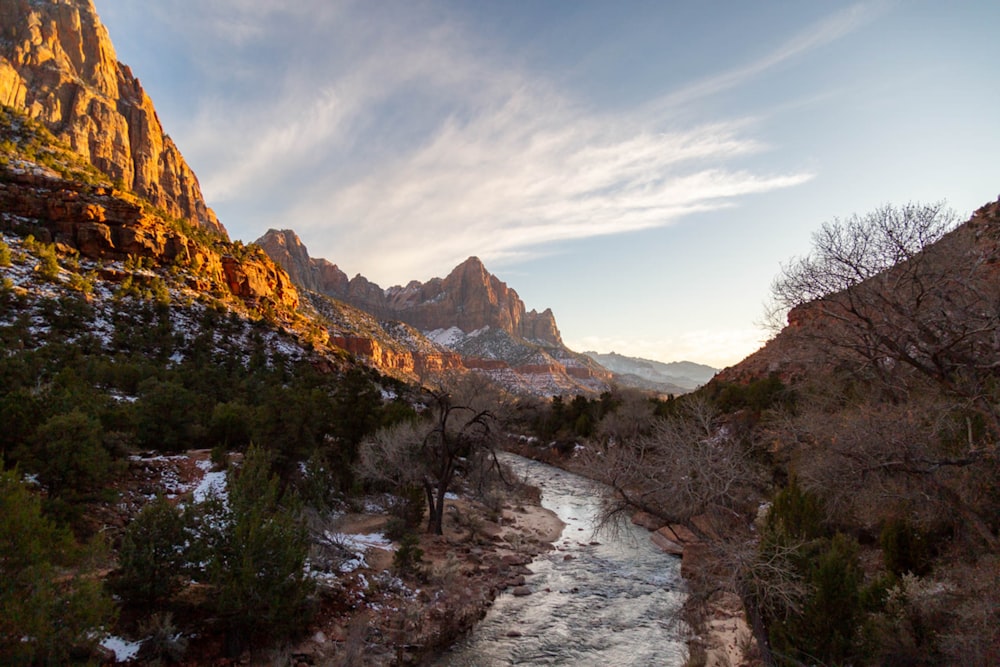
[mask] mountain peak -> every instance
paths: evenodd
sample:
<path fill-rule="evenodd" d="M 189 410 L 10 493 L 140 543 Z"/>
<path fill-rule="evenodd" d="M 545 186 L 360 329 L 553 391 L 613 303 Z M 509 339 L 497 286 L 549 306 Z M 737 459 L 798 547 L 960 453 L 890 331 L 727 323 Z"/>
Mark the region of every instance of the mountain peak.
<path fill-rule="evenodd" d="M 117 61 L 115 50 L 91 0 L 40 2 L 29 0 L 0 0 L 0 22 L 6 39 L 0 40 L 0 104 L 12 107 L 43 123 L 50 131 L 112 180 L 175 217 L 183 217 L 225 237 L 226 232 L 204 200 L 198 180 L 162 127 L 151 100 L 129 68 Z"/>

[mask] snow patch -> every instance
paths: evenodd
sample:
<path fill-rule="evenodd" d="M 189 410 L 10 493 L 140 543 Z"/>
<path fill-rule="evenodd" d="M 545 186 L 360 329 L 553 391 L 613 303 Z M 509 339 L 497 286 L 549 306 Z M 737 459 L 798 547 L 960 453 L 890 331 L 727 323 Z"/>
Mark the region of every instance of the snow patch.
<path fill-rule="evenodd" d="M 100 646 L 113 652 L 117 662 L 125 662 L 134 659 L 137 655 L 141 647 L 141 642 L 132 642 L 116 636 L 109 635 L 100 642 Z"/>

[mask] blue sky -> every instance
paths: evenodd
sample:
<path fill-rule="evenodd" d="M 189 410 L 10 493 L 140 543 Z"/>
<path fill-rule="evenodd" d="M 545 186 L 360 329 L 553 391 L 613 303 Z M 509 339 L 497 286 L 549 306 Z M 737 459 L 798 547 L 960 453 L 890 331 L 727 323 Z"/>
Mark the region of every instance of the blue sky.
<path fill-rule="evenodd" d="M 492 1 L 174 0 L 94 0 L 122 61 L 131 66 L 156 104 L 160 119 L 198 175 L 206 197 L 234 238 L 252 242 L 271 227 L 295 229 L 314 257 L 326 257 L 352 276 L 359 272 L 384 287 L 444 275 L 469 255 L 477 255 L 533 309 L 552 308 L 568 346 L 669 361 L 684 359 L 725 367 L 760 347 L 767 334 L 759 325 L 771 281 L 784 261 L 808 251 L 811 232 L 825 221 L 868 211 L 882 204 L 946 200 L 962 218 L 1000 193 L 998 115 L 1000 104 L 1000 2 L 599 2 L 559 0 Z"/>

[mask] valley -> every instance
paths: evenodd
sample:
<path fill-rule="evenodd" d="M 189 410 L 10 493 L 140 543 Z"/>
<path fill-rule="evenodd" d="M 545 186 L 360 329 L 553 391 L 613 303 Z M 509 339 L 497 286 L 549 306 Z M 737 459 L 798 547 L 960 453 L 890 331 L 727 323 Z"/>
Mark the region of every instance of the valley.
<path fill-rule="evenodd" d="M 941 203 L 890 205 L 819 224 L 808 253 L 782 264 L 770 290 L 771 340 L 725 370 L 689 361 L 666 362 L 567 347 L 552 309 L 528 309 L 521 296 L 474 255 L 432 279 L 384 287 L 311 254 L 285 219 L 252 243 L 230 238 L 131 68 L 121 63 L 91 0 L 0 0 L 0 536 L 0 662 L 5 664 L 274 665 L 670 664 L 694 667 L 824 664 L 881 665 L 996 664 L 1000 658 L 1000 381 L 1000 202 L 985 203 L 964 220 Z M 595 322 L 618 304 L 590 301 Z"/>

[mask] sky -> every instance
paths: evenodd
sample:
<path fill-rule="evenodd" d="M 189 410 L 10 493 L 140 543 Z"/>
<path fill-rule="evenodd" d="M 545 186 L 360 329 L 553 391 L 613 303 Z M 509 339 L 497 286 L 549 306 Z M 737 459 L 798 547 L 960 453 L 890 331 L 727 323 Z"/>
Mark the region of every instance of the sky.
<path fill-rule="evenodd" d="M 688 360 L 725 368 L 755 351 L 770 335 L 762 323 L 772 280 L 788 260 L 809 252 L 811 233 L 823 223 L 888 204 L 946 201 L 962 219 L 1000 194 L 1000 39 L 1000 3 L 922 1 L 822 2 L 514 0 L 156 0 L 94 0 L 121 61 L 129 65 L 153 100 L 162 123 L 198 176 L 206 198 L 234 239 L 252 242 L 271 228 L 295 230 L 311 253 L 386 287 L 444 275 L 469 256 L 477 256 L 532 309 L 551 308 L 568 347 L 668 361 Z"/>

